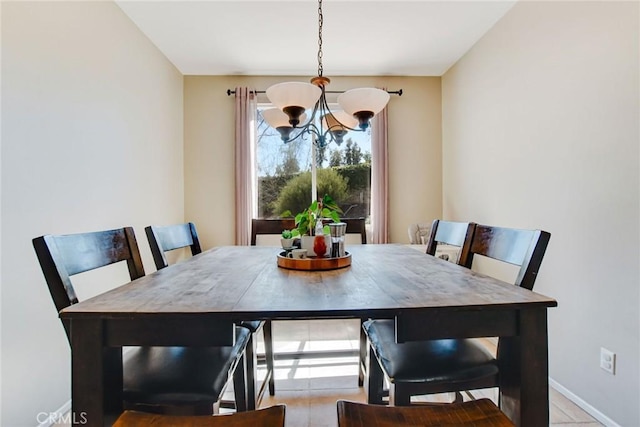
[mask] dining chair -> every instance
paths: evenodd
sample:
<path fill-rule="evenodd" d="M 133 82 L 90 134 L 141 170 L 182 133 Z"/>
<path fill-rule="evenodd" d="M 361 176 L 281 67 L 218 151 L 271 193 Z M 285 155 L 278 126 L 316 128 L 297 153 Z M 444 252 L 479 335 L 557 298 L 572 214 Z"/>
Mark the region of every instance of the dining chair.
<path fill-rule="evenodd" d="M 377 405 L 372 405 L 341 400 L 337 401 L 338 427 L 387 427 L 391 426 L 398 427 L 462 426 L 485 427 L 506 427 L 514 425 L 509 419 L 491 400 L 485 398 L 461 403 L 447 404 L 433 404 L 421 406 L 405 407 L 388 407 Z"/>
<path fill-rule="evenodd" d="M 295 228 L 295 220 L 292 218 L 283 218 L 279 219 L 252 219 L 250 246 L 256 246 L 258 242 L 258 236 L 279 235 L 285 230 L 291 230 Z"/>
<path fill-rule="evenodd" d="M 285 423 L 285 405 L 276 405 L 270 407 L 258 410 L 220 415 L 210 416 L 181 416 L 152 414 L 134 411 L 125 411 L 116 421 L 112 427 L 146 427 L 150 426 L 157 427 L 268 427 L 284 427 Z"/>
<path fill-rule="evenodd" d="M 125 352 L 123 358 L 122 394 L 124 408 L 148 412 L 172 414 L 211 414 L 217 412 L 221 397 L 230 379 L 233 378 L 236 410 L 241 412 L 247 409 L 244 370 L 235 368 L 244 364 L 244 353 L 251 334 L 246 328 L 235 327 L 235 345 L 216 347 L 134 347 Z M 64 235 L 45 235 L 33 239 L 33 245 L 57 312 L 79 302 L 71 280 L 71 276 L 126 260 L 131 281 L 142 278 L 145 274 L 133 228 L 127 227 L 113 230 Z M 66 320 L 62 321 L 70 345 L 72 331 L 71 326 Z"/>
<path fill-rule="evenodd" d="M 426 254 L 435 256 L 438 249 L 438 245 L 446 245 L 459 247 L 461 252 L 457 262 L 464 260 L 469 256 L 469 247 L 464 243 L 470 243 L 476 224 L 474 223 L 446 221 L 437 219 L 432 222 L 426 248 Z"/>
<path fill-rule="evenodd" d="M 369 341 L 368 385 L 367 398 L 368 403 L 383 404 L 383 385 L 385 378 L 389 385 L 389 404 L 393 406 L 410 406 L 411 396 L 449 392 L 456 392 L 455 403 L 462 400 L 461 391 L 494 387 L 498 386 L 499 365 L 496 358 L 474 339 L 451 339 L 396 343 L 394 320 L 368 320 L 363 326 Z M 520 267 L 514 284 L 532 290 L 551 234 L 538 230 L 521 230 L 470 224 L 462 247 L 459 264 L 470 269 L 474 255 L 480 255 Z M 441 238 L 437 230 L 432 230 L 428 247 L 432 254 L 434 241 Z M 442 229 L 444 221 L 435 226 Z M 498 340 L 498 355 L 502 354 Z"/>
<path fill-rule="evenodd" d="M 446 221 L 435 219 L 429 228 L 429 234 L 426 249 L 428 255 L 435 256 L 439 244 L 443 244 L 455 247 L 459 247 L 462 252 L 458 258 L 458 262 L 464 257 L 468 256 L 468 244 L 470 244 L 472 235 L 476 225 L 473 223 Z M 375 345 L 377 337 L 376 333 L 379 328 L 390 328 L 393 324 L 393 320 L 383 319 L 379 319 L 374 322 L 373 319 L 363 323 L 361 331 L 364 336 L 364 340 L 360 347 L 364 354 L 361 354 L 361 365 L 365 367 L 360 370 L 361 374 L 368 372 L 370 368 L 366 366 L 366 361 L 367 351 L 370 352 L 369 345 L 372 339 Z M 384 393 L 381 382 L 369 380 L 368 388 L 377 387 L 375 391 L 369 390 L 368 394 L 376 396 L 375 402 L 380 403 Z M 369 364 L 373 363 L 374 358 L 369 357 Z M 374 369 L 374 373 L 380 372 L 378 369 Z M 369 334 L 374 334 L 370 339 Z M 374 376 L 374 380 L 378 379 Z"/>
<path fill-rule="evenodd" d="M 192 257 L 202 252 L 195 224 L 187 223 L 162 226 L 146 226 L 145 231 L 157 270 L 168 267 L 169 263 L 166 257 L 166 252 L 188 247 L 190 248 Z M 239 325 L 246 328 L 252 333 L 246 349 L 246 359 L 247 408 L 252 411 L 261 398 L 264 388 L 257 395 L 255 386 L 256 376 L 256 336 L 262 329 L 264 336 L 265 346 L 270 350 L 272 342 L 270 324 L 266 325 L 264 321 L 242 321 Z M 265 380 L 273 378 L 273 352 L 268 351 L 266 359 L 267 375 Z"/>
<path fill-rule="evenodd" d="M 258 236 L 275 235 L 280 235 L 283 230 L 291 230 L 295 228 L 295 222 L 294 218 L 281 218 L 277 219 L 252 219 L 251 236 L 251 246 L 256 246 L 258 241 Z M 341 221 L 347 224 L 345 232 L 348 235 L 360 235 L 360 244 L 367 244 L 366 224 L 364 216 L 359 218 L 341 218 Z M 360 335 L 359 378 L 358 383 L 362 387 L 365 374 L 366 364 L 366 337 L 363 332 L 362 328 L 360 328 Z M 274 383 L 270 381 L 269 386 L 270 394 L 273 395 L 275 390 Z M 330 355 L 330 352 L 320 352 L 319 357 L 323 355 Z M 266 322 L 271 330 L 271 321 L 266 321 Z M 361 319 L 361 327 L 364 319 Z"/>

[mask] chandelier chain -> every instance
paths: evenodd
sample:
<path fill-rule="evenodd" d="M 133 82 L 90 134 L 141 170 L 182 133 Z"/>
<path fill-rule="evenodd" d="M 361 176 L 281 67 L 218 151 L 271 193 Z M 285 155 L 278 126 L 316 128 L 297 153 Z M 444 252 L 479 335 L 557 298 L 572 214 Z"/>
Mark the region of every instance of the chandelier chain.
<path fill-rule="evenodd" d="M 318 76 L 323 77 L 323 69 L 322 58 L 323 54 L 322 49 L 322 35 L 323 21 L 322 4 L 322 0 L 318 0 L 318 40 L 318 56 L 317 54 L 318 62 Z"/>

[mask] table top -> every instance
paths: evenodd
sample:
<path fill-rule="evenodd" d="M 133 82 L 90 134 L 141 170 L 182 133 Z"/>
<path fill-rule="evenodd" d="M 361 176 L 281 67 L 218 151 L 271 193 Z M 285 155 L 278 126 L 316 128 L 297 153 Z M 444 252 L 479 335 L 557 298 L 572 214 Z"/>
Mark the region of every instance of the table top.
<path fill-rule="evenodd" d="M 138 316 L 186 316 L 201 315 L 237 320 L 250 318 L 255 319 L 346 317 L 387 317 L 411 310 L 507 309 L 557 306 L 554 299 L 514 286 L 400 245 L 350 245 L 347 250 L 352 254 L 352 266 L 343 269 L 312 272 L 278 268 L 276 258 L 280 248 L 256 246 L 232 246 L 215 248 L 189 259 L 67 308 L 61 312 L 60 317 L 70 319 L 85 317 L 126 318 L 134 314 Z"/>

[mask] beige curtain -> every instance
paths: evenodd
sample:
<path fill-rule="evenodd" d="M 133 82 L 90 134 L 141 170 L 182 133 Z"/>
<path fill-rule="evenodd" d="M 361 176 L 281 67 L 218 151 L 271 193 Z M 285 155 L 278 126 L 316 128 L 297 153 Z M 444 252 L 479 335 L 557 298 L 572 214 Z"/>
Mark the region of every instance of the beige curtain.
<path fill-rule="evenodd" d="M 251 221 L 256 210 L 256 188 L 255 159 L 256 112 L 257 106 L 255 91 L 245 87 L 236 87 L 235 92 L 235 184 L 236 197 L 235 201 L 236 223 L 236 245 L 250 245 Z"/>
<path fill-rule="evenodd" d="M 388 107 L 385 107 L 371 122 L 372 127 L 371 132 L 372 161 L 371 182 L 371 211 L 372 243 L 388 243 L 389 239 L 389 225 L 388 216 L 389 210 L 388 185 Z"/>

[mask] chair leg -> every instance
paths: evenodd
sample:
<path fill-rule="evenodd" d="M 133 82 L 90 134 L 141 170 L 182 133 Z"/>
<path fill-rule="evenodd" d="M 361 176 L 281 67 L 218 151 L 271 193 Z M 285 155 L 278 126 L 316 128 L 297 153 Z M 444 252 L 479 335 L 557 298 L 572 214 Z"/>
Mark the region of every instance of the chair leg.
<path fill-rule="evenodd" d="M 274 365 L 273 337 L 272 339 L 272 322 L 268 319 L 264 324 L 263 329 L 264 337 L 265 353 L 267 372 L 268 381 L 269 393 L 272 397 L 275 393 Z"/>
<path fill-rule="evenodd" d="M 256 340 L 255 333 L 251 333 L 245 352 L 246 364 L 245 374 L 246 378 L 246 388 L 247 410 L 255 410 L 257 401 L 256 390 L 256 379 L 257 361 Z M 239 367 L 236 369 L 240 369 L 240 365 Z"/>
<path fill-rule="evenodd" d="M 247 385 L 245 373 L 247 369 L 246 354 L 243 354 L 239 361 L 233 374 L 233 381 L 235 401 L 236 411 L 239 412 L 243 412 L 247 411 Z"/>
<path fill-rule="evenodd" d="M 368 346 L 369 352 L 367 371 L 368 375 L 367 394 L 367 403 L 372 404 L 383 404 L 382 395 L 383 397 L 383 390 L 384 374 L 378 362 L 374 352 L 371 346 Z"/>
<path fill-rule="evenodd" d="M 389 386 L 389 406 L 410 406 L 410 401 L 411 395 L 407 391 L 402 385 L 391 383 Z"/>
<path fill-rule="evenodd" d="M 360 344 L 359 351 L 360 349 L 359 364 L 359 369 L 358 386 L 361 387 L 364 385 L 364 379 L 366 375 L 366 362 L 368 346 L 367 338 L 363 328 L 362 327 L 363 319 L 361 319 L 360 324 Z"/>

